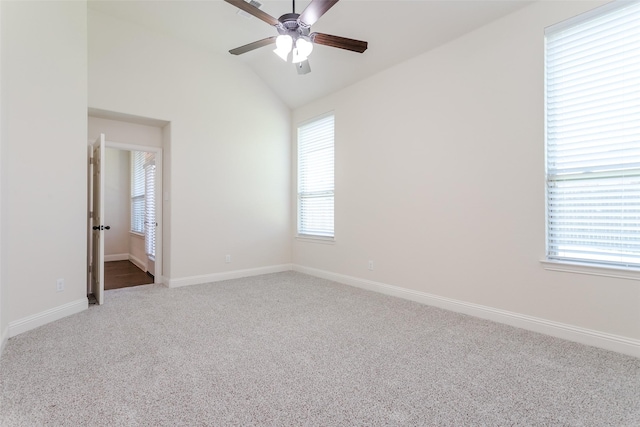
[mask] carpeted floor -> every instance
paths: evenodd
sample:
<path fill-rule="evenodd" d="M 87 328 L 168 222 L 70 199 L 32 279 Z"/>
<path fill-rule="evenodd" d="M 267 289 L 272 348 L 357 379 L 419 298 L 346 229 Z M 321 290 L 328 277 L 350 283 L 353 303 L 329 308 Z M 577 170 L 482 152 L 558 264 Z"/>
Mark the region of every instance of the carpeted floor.
<path fill-rule="evenodd" d="M 92 307 L 88 310 L 10 339 L 0 362 L 0 426 L 253 426 L 640 426 L 640 359 L 634 358 L 346 286 L 297 273 L 289 272 L 174 289 L 151 285 L 107 291 L 105 305 Z"/>

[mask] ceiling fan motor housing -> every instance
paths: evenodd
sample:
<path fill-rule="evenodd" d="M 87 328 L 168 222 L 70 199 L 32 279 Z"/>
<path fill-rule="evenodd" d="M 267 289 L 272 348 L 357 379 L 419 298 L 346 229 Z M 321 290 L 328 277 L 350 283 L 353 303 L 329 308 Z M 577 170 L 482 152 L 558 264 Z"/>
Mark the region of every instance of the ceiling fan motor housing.
<path fill-rule="evenodd" d="M 310 30 L 310 26 L 308 26 L 298 20 L 300 15 L 296 13 L 289 13 L 283 15 L 278 19 L 279 23 L 276 27 L 279 34 L 284 35 L 288 35 L 292 37 L 294 41 L 301 36 L 309 36 Z"/>

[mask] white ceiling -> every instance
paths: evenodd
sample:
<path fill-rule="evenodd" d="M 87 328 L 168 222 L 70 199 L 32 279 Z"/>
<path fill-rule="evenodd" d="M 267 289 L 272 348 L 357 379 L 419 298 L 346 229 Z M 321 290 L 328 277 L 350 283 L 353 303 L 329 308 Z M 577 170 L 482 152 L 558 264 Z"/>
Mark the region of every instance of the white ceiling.
<path fill-rule="evenodd" d="M 306 75 L 298 75 L 293 65 L 285 63 L 273 53 L 271 47 L 265 47 L 231 58 L 244 62 L 256 72 L 289 107 L 294 108 L 347 86 L 444 43 L 527 5 L 532 0 L 341 0 L 313 25 L 312 31 L 367 41 L 370 47 L 363 54 L 317 45 L 309 58 L 312 72 Z M 89 8 L 177 38 L 223 55 L 230 55 L 227 50 L 278 34 L 274 28 L 254 17 L 246 18 L 237 14 L 237 8 L 221 0 L 89 0 Z M 279 0 L 258 0 L 263 4 L 261 10 L 276 18 L 292 11 L 292 2 Z M 297 0 L 295 12 L 300 13 L 309 4 L 309 0 Z"/>

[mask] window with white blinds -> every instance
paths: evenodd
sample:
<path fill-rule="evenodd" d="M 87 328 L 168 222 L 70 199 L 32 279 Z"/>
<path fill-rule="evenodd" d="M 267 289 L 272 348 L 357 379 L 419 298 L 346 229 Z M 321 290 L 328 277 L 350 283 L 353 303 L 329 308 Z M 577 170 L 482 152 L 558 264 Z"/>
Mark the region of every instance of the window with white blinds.
<path fill-rule="evenodd" d="M 145 153 L 145 163 L 144 167 L 145 173 L 145 218 L 144 222 L 145 226 L 145 249 L 147 256 L 155 257 L 156 224 L 155 207 L 155 171 L 156 173 L 155 157 L 155 153 Z"/>
<path fill-rule="evenodd" d="M 145 158 L 145 152 L 133 151 L 131 153 L 131 232 L 144 233 L 145 211 L 145 172 L 144 168 Z"/>
<path fill-rule="evenodd" d="M 334 236 L 334 116 L 332 114 L 317 118 L 298 127 L 298 235 L 330 238 Z"/>
<path fill-rule="evenodd" d="M 575 261 L 596 265 L 604 264 L 625 268 L 640 268 L 640 2 L 616 2 L 546 29 L 546 172 L 547 194 L 547 257 L 552 260 Z"/>

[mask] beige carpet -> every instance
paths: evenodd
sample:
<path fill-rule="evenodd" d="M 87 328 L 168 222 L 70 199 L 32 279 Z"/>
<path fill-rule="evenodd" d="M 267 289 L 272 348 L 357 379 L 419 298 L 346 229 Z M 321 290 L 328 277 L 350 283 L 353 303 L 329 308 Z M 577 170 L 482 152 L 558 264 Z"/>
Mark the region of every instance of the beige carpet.
<path fill-rule="evenodd" d="M 0 425 L 6 426 L 404 426 L 640 426 L 640 359 L 601 350 L 295 273 L 289 272 L 174 289 L 151 285 L 107 291 L 105 305 L 92 307 L 88 310 L 10 339 L 0 362 Z"/>

